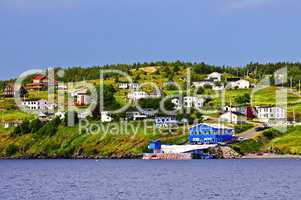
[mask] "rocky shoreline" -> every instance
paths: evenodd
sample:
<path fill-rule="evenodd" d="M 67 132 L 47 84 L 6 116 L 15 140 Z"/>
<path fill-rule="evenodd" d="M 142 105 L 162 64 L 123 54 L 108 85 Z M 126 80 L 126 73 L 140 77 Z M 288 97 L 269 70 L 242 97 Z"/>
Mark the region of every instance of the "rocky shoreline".
<path fill-rule="evenodd" d="M 238 159 L 242 157 L 242 155 L 241 155 L 231 148 L 227 146 L 216 146 L 218 147 L 210 148 L 209 150 L 209 154 L 213 156 L 216 159 Z"/>
<path fill-rule="evenodd" d="M 293 155 L 287 154 L 283 155 L 281 154 L 265 153 L 260 153 L 258 154 L 248 154 L 241 157 L 243 159 L 301 159 L 301 155 Z"/>
<path fill-rule="evenodd" d="M 269 153 L 262 153 L 250 154 L 242 155 L 237 152 L 231 148 L 227 146 L 219 146 L 209 149 L 209 154 L 213 156 L 215 160 L 216 159 L 301 159 L 301 155 L 288 155 L 290 154 L 285 155 Z M 100 160 L 120 160 L 141 159 L 143 158 L 143 154 L 123 154 L 125 155 L 121 155 L 99 156 L 85 156 L 75 155 L 77 156 L 71 155 L 73 156 L 65 155 L 50 155 L 52 156 L 45 155 L 23 156 L 4 157 L 0 157 L 0 160 L 24 160 L 55 159 L 62 159 L 83 160 L 87 159 Z"/>
<path fill-rule="evenodd" d="M 66 159 L 81 160 L 90 159 L 97 160 L 106 159 L 110 160 L 117 159 L 123 160 L 128 159 L 142 159 L 142 155 L 124 154 L 126 155 L 120 155 L 102 156 L 40 156 L 42 155 L 36 156 L 24 156 L 6 157 L 0 157 L 0 160 L 26 160 L 51 159 Z"/>

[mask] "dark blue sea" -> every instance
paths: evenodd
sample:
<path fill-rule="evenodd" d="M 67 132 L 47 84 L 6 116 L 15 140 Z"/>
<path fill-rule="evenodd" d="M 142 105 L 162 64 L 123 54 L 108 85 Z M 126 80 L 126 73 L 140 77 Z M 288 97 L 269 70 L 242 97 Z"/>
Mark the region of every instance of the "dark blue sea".
<path fill-rule="evenodd" d="M 152 199 L 177 200 L 202 200 L 206 199 L 249 200 L 259 199 L 270 200 L 299 200 L 301 196 L 301 160 L 203 160 L 181 161 L 155 161 L 133 160 L 102 160 L 98 161 L 92 160 L 4 160 L 0 161 L 0 200 L 51 200 L 55 199 L 62 200 L 80 200 L 127 199 L 132 200 L 139 199 L 148 200 Z"/>

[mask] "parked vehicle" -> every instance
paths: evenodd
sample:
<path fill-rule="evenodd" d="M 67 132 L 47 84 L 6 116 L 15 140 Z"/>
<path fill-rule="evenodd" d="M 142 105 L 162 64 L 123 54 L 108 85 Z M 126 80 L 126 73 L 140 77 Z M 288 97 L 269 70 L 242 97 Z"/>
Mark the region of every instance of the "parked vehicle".
<path fill-rule="evenodd" d="M 259 127 L 255 128 L 255 131 L 258 132 L 268 129 L 268 127 Z"/>

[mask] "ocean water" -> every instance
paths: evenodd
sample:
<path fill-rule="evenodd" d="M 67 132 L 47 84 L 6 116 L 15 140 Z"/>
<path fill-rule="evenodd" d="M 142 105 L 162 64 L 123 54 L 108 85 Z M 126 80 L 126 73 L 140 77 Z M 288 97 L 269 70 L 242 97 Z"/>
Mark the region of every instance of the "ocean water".
<path fill-rule="evenodd" d="M 284 160 L 203 160 L 181 161 L 155 161 L 133 160 L 102 160 L 98 161 L 92 160 L 16 160 L 0 161 L 0 200 L 49 200 L 57 199 L 84 200 L 95 199 L 99 200 L 106 199 L 140 199 L 147 200 L 151 199 L 178 200 L 222 199 L 233 200 L 237 199 L 246 200 L 251 199 L 278 200 L 299 200 L 301 196 L 301 160 Z"/>

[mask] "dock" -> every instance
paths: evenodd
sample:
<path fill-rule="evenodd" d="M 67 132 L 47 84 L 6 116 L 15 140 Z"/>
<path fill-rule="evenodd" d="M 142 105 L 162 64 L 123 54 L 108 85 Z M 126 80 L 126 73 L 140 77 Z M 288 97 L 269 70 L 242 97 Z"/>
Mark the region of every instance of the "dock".
<path fill-rule="evenodd" d="M 189 160 L 193 159 L 192 153 L 146 153 L 144 154 L 143 155 L 143 159 L 146 160 Z"/>
<path fill-rule="evenodd" d="M 191 145 L 187 144 L 189 145 L 161 145 L 160 148 L 152 153 L 147 153 L 143 154 L 143 159 L 146 160 L 190 160 L 196 158 L 203 159 L 207 159 L 211 157 L 203 153 L 204 152 L 202 151 L 218 146 L 214 144 L 208 145 Z"/>

